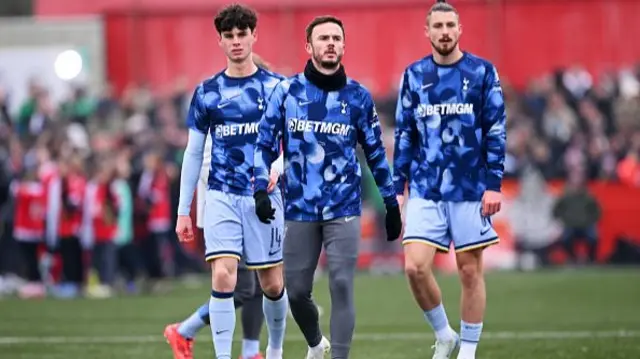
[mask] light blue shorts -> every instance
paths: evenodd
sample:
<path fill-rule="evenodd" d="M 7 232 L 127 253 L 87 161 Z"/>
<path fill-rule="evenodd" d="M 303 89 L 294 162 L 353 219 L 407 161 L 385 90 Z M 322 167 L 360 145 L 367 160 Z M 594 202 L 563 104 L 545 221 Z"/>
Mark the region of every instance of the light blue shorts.
<path fill-rule="evenodd" d="M 417 242 L 432 245 L 441 251 L 448 252 L 452 242 L 456 252 L 465 251 L 488 246 L 499 242 L 499 238 L 492 225 L 490 217 L 486 217 L 481 214 L 482 202 L 436 202 L 419 198 L 410 198 L 407 204 L 404 236 L 403 243 L 412 243 Z"/>
<path fill-rule="evenodd" d="M 280 264 L 283 258 L 282 249 L 284 234 L 284 214 L 282 194 L 278 189 L 269 195 L 272 205 L 275 210 L 275 219 L 269 224 L 260 222 L 255 212 L 255 203 L 253 197 L 226 193 L 214 190 L 208 190 L 205 197 L 203 225 L 206 250 L 205 259 L 209 261 L 222 257 L 231 257 L 244 260 L 248 268 L 253 269 L 267 268 Z"/>

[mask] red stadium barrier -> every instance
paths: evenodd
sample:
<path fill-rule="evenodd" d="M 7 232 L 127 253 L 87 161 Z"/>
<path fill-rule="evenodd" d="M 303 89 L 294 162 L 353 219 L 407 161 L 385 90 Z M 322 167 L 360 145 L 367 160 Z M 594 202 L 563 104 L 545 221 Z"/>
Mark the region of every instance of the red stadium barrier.
<path fill-rule="evenodd" d="M 597 260 L 605 263 L 613 253 L 619 240 L 624 238 L 640 245 L 640 223 L 637 219 L 640 212 L 640 189 L 632 188 L 622 184 L 596 182 L 588 186 L 602 207 L 602 218 L 598 226 L 599 238 L 597 248 Z M 493 219 L 494 226 L 501 239 L 500 244 L 489 248 L 485 254 L 485 261 L 488 268 L 510 267 L 516 253 L 516 239 L 513 233 L 511 219 L 507 214 L 510 206 L 520 193 L 520 186 L 518 182 L 511 180 L 506 180 L 503 186 L 504 210 Z M 357 267 L 362 270 L 368 269 L 379 260 L 386 261 L 395 259 L 398 263 L 402 263 L 402 252 L 399 246 L 397 252 L 380 254 L 376 252 L 375 241 L 379 240 L 373 211 L 363 211 L 362 220 L 362 239 Z M 195 219 L 195 199 L 192 208 L 192 217 L 195 239 L 192 243 L 182 243 L 188 250 L 197 255 L 201 254 L 203 250 L 203 244 L 202 231 L 196 228 Z M 436 267 L 444 271 L 455 271 L 456 267 L 454 254 L 448 255 L 438 255 L 435 262 Z M 548 183 L 547 190 L 551 195 L 556 196 L 561 193 L 564 184 L 560 181 Z M 565 258 L 563 252 L 552 253 L 552 261 L 559 263 L 564 262 Z M 531 216 L 548 215 L 533 211 L 526 214 Z M 324 257 L 319 263 L 324 263 Z"/>
<path fill-rule="evenodd" d="M 597 245 L 597 260 L 602 263 L 606 262 L 612 255 L 620 239 L 626 239 L 640 246 L 640 222 L 638 218 L 640 211 L 640 188 L 631 188 L 623 184 L 594 182 L 589 185 L 589 189 L 599 202 L 602 209 L 602 217 L 598 225 L 599 238 Z M 513 219 L 509 216 L 510 208 L 520 192 L 520 185 L 517 181 L 507 180 L 503 186 L 503 210 L 493 218 L 493 224 L 501 239 L 500 244 L 490 247 L 485 253 L 485 263 L 488 268 L 511 268 L 516 254 L 516 239 L 513 232 Z M 439 269 L 446 271 L 455 271 L 456 267 L 454 254 L 437 256 L 435 264 Z M 364 258 L 359 264 L 359 268 L 368 269 L 367 265 L 376 257 L 375 253 L 365 251 L 369 246 L 364 246 L 365 250 L 360 254 Z M 547 190 L 551 195 L 556 196 L 563 190 L 563 181 L 547 183 Z M 552 252 L 551 261 L 558 263 L 564 262 L 565 257 L 562 251 Z M 549 213 L 542 213 L 531 210 L 525 214 L 531 216 L 547 216 Z M 371 221 L 363 221 L 364 226 L 374 226 Z M 367 233 L 374 229 L 368 228 L 362 232 Z M 368 241 L 363 235 L 363 241 Z"/>
<path fill-rule="evenodd" d="M 640 56 L 640 46 L 630 46 L 627 39 L 640 38 L 640 22 L 635 20 L 640 11 L 640 2 L 628 0 L 569 0 L 509 1 L 459 0 L 453 2 L 460 11 L 464 32 L 462 39 L 462 47 L 496 62 L 503 78 L 520 88 L 531 79 L 559 67 L 580 64 L 595 74 L 608 69 L 633 64 Z M 156 88 L 169 88 L 178 76 L 185 75 L 193 84 L 219 70 L 225 64 L 216 43 L 217 36 L 212 25 L 212 15 L 225 1 L 188 0 L 179 2 L 174 0 L 110 1 L 49 0 L 37 2 L 36 9 L 40 16 L 91 12 L 106 13 L 105 22 L 108 77 L 120 91 L 131 82 L 147 82 Z M 248 1 L 260 10 L 259 36 L 255 49 L 284 73 L 301 70 L 307 57 L 304 47 L 304 27 L 315 15 L 331 13 L 345 20 L 347 39 L 345 62 L 348 74 L 364 83 L 375 95 L 383 95 L 396 86 L 404 66 L 428 53 L 428 43 L 423 33 L 426 10 L 431 2 L 411 0 L 397 1 L 388 0 L 368 1 L 340 0 L 322 1 L 300 0 L 284 3 L 271 0 Z"/>

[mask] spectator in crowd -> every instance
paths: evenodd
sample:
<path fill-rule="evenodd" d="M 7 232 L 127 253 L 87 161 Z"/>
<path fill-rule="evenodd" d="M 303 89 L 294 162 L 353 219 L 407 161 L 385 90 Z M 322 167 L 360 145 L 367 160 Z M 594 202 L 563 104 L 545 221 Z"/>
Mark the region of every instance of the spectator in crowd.
<path fill-rule="evenodd" d="M 161 281 L 165 276 L 166 269 L 163 265 L 163 249 L 169 243 L 172 226 L 171 204 L 169 182 L 169 177 L 163 164 L 160 152 L 154 149 L 144 154 L 143 170 L 137 191 L 138 202 L 146 209 L 146 216 L 145 220 L 148 234 L 142 241 L 141 246 L 148 277 L 152 280 L 151 287 L 158 288 L 162 286 Z"/>
<path fill-rule="evenodd" d="M 515 239 L 519 262 L 519 266 L 525 269 L 530 265 L 526 260 L 532 256 L 540 262 L 546 262 L 546 249 L 556 241 L 560 236 L 562 229 L 558 222 L 552 217 L 552 211 L 556 200 L 548 191 L 547 184 L 542 175 L 533 165 L 529 165 L 522 173 L 519 193 L 510 205 L 505 209 L 505 213 L 509 218 L 512 233 Z"/>
<path fill-rule="evenodd" d="M 47 197 L 49 202 L 53 202 L 49 206 L 50 210 L 47 214 L 48 227 L 50 232 L 46 239 L 50 249 L 58 249 L 62 260 L 62 276 L 61 283 L 56 292 L 57 296 L 68 298 L 77 296 L 81 293 L 84 273 L 83 262 L 83 253 L 80 238 L 86 182 L 83 159 L 76 155 L 59 159 L 58 164 L 58 172 L 49 189 Z"/>
<path fill-rule="evenodd" d="M 601 215 L 601 208 L 595 197 L 591 194 L 586 186 L 584 174 L 577 172 L 573 172 L 569 177 L 564 192 L 559 198 L 555 204 L 552 211 L 554 217 L 562 223 L 563 227 L 563 233 L 561 241 L 570 260 L 576 261 L 575 243 L 581 239 L 585 241 L 588 246 L 588 254 L 590 262 L 595 262 L 598 237 L 597 230 L 597 225 Z"/>
<path fill-rule="evenodd" d="M 117 230 L 114 241 L 117 251 L 118 264 L 124 280 L 126 293 L 135 294 L 138 290 L 136 285 L 136 281 L 138 273 L 139 253 L 133 243 L 134 236 L 133 227 L 133 194 L 128 184 L 128 180 L 131 170 L 128 161 L 124 160 L 121 153 L 115 168 L 116 173 L 114 183 L 114 191 L 119 205 Z"/>
<path fill-rule="evenodd" d="M 626 155 L 619 163 L 617 167 L 617 171 L 620 181 L 630 186 L 636 188 L 640 187 L 640 132 L 637 132 L 633 138 L 632 143 Z"/>
<path fill-rule="evenodd" d="M 15 199 L 13 231 L 13 237 L 18 243 L 24 265 L 24 277 L 27 283 L 19 289 L 19 296 L 23 298 L 39 298 L 45 296 L 45 289 L 39 261 L 38 249 L 43 243 L 45 231 L 46 197 L 45 187 L 38 175 L 38 163 L 36 157 L 31 157 L 25 164 L 22 171 L 11 185 L 11 192 Z"/>
<path fill-rule="evenodd" d="M 116 174 L 114 160 L 107 158 L 95 159 L 93 175 L 87 185 L 85 196 L 83 212 L 83 236 L 82 241 L 84 248 L 90 250 L 92 267 L 97 272 L 98 284 L 89 286 L 87 293 L 90 297 L 105 298 L 113 295 L 114 286 L 117 267 L 117 249 L 114 242 L 118 233 L 118 215 L 120 208 L 115 184 Z"/>

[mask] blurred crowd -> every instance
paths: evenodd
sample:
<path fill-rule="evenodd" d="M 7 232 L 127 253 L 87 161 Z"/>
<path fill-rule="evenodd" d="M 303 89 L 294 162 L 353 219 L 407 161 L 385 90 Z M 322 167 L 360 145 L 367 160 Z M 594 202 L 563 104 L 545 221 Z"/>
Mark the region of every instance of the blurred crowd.
<path fill-rule="evenodd" d="M 95 277 L 96 285 L 91 286 L 88 295 L 96 297 L 112 296 L 116 288 L 130 293 L 165 290 L 168 278 L 203 270 L 203 261 L 179 244 L 173 230 L 179 193 L 179 174 L 182 151 L 186 143 L 186 132 L 181 128 L 188 99 L 185 91 L 177 90 L 169 96 L 156 97 L 144 86 L 128 89 L 117 99 L 108 87 L 98 96 L 93 96 L 83 86 L 74 86 L 67 100 L 54 106 L 46 87 L 34 80 L 29 83 L 29 97 L 14 115 L 7 111 L 10 93 L 0 93 L 0 106 L 3 110 L 0 125 L 0 204 L 1 213 L 0 275 L 5 274 L 4 283 L 7 288 L 7 273 L 14 273 L 24 280 L 19 286 L 20 297 L 41 297 L 48 291 L 59 297 L 73 297 L 80 295 L 88 278 Z"/>
<path fill-rule="evenodd" d="M 187 138 L 184 119 L 192 91 L 185 81 L 178 81 L 172 91 L 160 94 L 146 85 L 130 86 L 117 97 L 109 86 L 96 92 L 79 85 L 71 86 L 67 100 L 54 104 L 46 86 L 35 79 L 28 83 L 29 96 L 14 114 L 8 110 L 11 93 L 0 87 L 0 292 L 12 273 L 22 279 L 18 292 L 23 297 L 44 296 L 48 285 L 54 295 L 65 297 L 80 295 L 88 276 L 94 275 L 97 283 L 88 294 L 97 297 L 110 296 L 117 290 L 133 293 L 143 290 L 161 290 L 166 278 L 204 270 L 199 250 L 192 251 L 179 244 L 173 230 L 179 193 L 179 180 L 183 149 Z M 546 179 L 568 179 L 573 183 L 583 183 L 588 180 L 620 181 L 631 186 L 640 187 L 640 69 L 608 72 L 595 77 L 578 66 L 532 80 L 526 89 L 517 91 L 503 81 L 508 113 L 508 137 L 505 176 L 519 178 L 534 173 Z M 389 159 L 392 155 L 394 117 L 397 94 L 392 90 L 390 95 L 376 99 Z M 370 176 L 365 176 L 365 201 L 369 208 L 384 210 Z"/>
<path fill-rule="evenodd" d="M 640 66 L 634 71 L 628 70 L 601 74 L 596 81 L 587 71 L 577 66 L 533 80 L 524 93 L 518 94 L 507 85 L 505 89 L 508 113 L 508 154 L 505 171 L 508 176 L 518 176 L 527 165 L 531 165 L 547 179 L 558 179 L 575 177 L 590 180 L 620 181 L 633 186 L 640 186 L 640 175 L 637 156 L 640 152 Z"/>
<path fill-rule="evenodd" d="M 525 169 L 530 166 L 541 172 L 545 179 L 564 179 L 574 175 L 591 180 L 610 180 L 621 181 L 633 186 L 640 186 L 640 168 L 637 161 L 640 148 L 640 64 L 636 69 L 606 72 L 596 77 L 578 66 L 532 79 L 526 89 L 519 91 L 510 86 L 507 79 L 503 78 L 502 85 L 506 100 L 508 133 L 507 140 L 507 157 L 505 165 L 505 177 L 520 177 Z M 389 126 L 393 128 L 396 98 L 395 90 L 389 96 L 377 101 L 378 111 Z"/>

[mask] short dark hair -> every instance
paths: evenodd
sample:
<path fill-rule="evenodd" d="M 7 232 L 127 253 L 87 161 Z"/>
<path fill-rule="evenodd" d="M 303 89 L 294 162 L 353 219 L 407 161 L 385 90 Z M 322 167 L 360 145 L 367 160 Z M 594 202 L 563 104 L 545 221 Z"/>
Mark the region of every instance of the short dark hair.
<path fill-rule="evenodd" d="M 249 29 L 253 32 L 257 25 L 257 17 L 256 12 L 249 7 L 237 4 L 233 4 L 222 8 L 215 18 L 214 22 L 217 32 L 220 33 L 230 31 L 234 28 L 241 30 Z"/>
<path fill-rule="evenodd" d="M 452 12 L 456 14 L 456 15 L 460 15 L 459 14 L 456 8 L 452 5 L 446 2 L 446 0 L 438 0 L 430 9 L 428 12 L 427 17 L 427 24 L 429 21 L 430 17 L 432 13 L 437 12 Z"/>
<path fill-rule="evenodd" d="M 306 36 L 307 42 L 311 42 L 312 34 L 314 28 L 319 25 L 327 23 L 333 23 L 338 25 L 341 29 L 343 33 L 343 38 L 345 33 L 343 23 L 340 19 L 334 16 L 328 15 L 320 16 L 315 18 L 307 25 L 306 30 Z"/>

